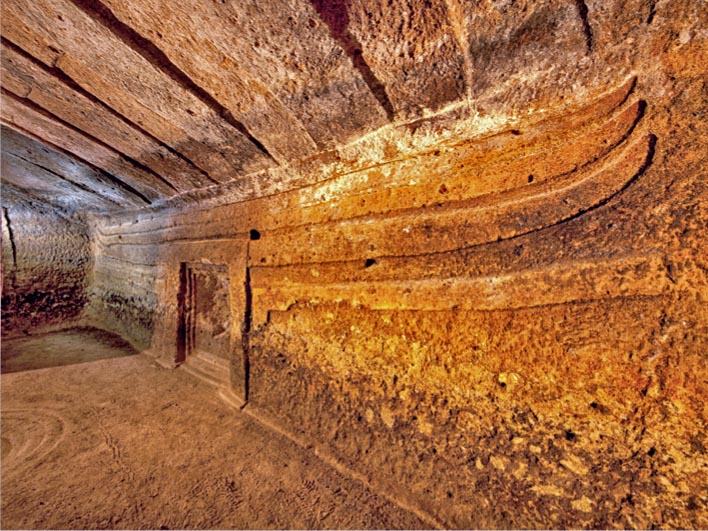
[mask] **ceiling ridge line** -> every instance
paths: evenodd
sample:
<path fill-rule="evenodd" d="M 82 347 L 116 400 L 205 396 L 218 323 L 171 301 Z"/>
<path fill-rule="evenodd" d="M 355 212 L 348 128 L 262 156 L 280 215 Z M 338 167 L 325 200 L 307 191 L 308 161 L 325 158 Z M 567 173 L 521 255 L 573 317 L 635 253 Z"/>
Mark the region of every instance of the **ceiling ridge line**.
<path fill-rule="evenodd" d="M 214 184 L 219 184 L 210 174 L 185 155 L 118 111 L 109 104 L 85 89 L 59 66 L 51 66 L 44 63 L 4 36 L 0 36 L 0 42 L 30 62 L 45 73 L 91 102 L 102 107 L 111 115 L 139 134 L 143 135 L 181 160 Z"/>
<path fill-rule="evenodd" d="M 152 205 L 152 201 L 128 183 L 104 169 L 79 155 L 61 147 L 43 138 L 37 134 L 19 125 L 3 119 L 2 123 L 24 135 L 41 143 L 69 157 L 77 160 L 83 164 L 98 172 L 105 178 L 127 192 L 137 197 L 148 206 Z M 3 87 L 2 92 L 6 92 Z"/>
<path fill-rule="evenodd" d="M 78 7 L 105 27 L 129 47 L 138 53 L 152 65 L 186 89 L 231 126 L 240 133 L 260 151 L 274 162 L 280 164 L 260 140 L 255 137 L 242 122 L 238 119 L 224 106 L 180 68 L 153 42 L 122 21 L 102 2 L 98 0 L 70 0 Z"/>
<path fill-rule="evenodd" d="M 169 181 L 157 173 L 140 162 L 89 133 L 77 127 L 28 98 L 33 89 L 32 88 L 26 97 L 22 97 L 7 89 L 2 88 L 2 94 L 15 99 L 23 105 L 47 118 L 56 121 L 61 125 L 84 137 L 91 142 L 114 153 L 131 165 L 155 178 L 176 193 L 180 192 Z M 160 194 L 153 185 L 146 183 L 149 188 Z"/>
<path fill-rule="evenodd" d="M 14 152 L 7 152 L 8 155 L 15 157 L 33 166 L 35 166 L 55 176 L 61 180 L 79 189 L 80 190 L 97 196 L 101 199 L 117 206 L 122 206 L 119 202 L 104 196 L 96 190 L 94 190 L 83 184 L 72 180 L 67 177 L 62 175 L 47 167 L 32 161 Z"/>

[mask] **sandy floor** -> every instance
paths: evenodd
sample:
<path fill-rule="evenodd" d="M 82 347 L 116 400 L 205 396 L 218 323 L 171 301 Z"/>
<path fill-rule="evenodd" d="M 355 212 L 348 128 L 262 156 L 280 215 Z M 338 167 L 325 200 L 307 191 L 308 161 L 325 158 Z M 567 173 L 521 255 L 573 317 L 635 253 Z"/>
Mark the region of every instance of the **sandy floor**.
<path fill-rule="evenodd" d="M 318 458 L 223 404 L 211 388 L 182 371 L 162 369 L 149 358 L 130 351 L 120 339 L 90 330 L 76 330 L 3 342 L 2 407 L 2 483 L 1 504 L 2 528 L 141 528 L 164 529 L 193 528 L 425 528 L 421 521 L 321 462 Z"/>

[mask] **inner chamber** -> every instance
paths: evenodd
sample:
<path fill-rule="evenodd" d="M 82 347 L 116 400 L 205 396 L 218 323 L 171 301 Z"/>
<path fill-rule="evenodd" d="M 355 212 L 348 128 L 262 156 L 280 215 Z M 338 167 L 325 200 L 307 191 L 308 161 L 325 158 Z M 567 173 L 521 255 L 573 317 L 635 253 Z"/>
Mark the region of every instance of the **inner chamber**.
<path fill-rule="evenodd" d="M 16 464 L 2 487 L 13 526 L 73 525 L 59 504 L 38 513 L 23 478 L 23 458 L 50 468 L 62 441 L 77 431 L 53 408 L 81 366 L 98 379 L 122 368 L 142 383 L 141 392 L 175 387 L 176 403 L 205 422 L 256 423 L 259 430 L 300 447 L 301 462 L 333 467 L 342 482 L 352 481 L 381 501 L 381 520 L 361 497 L 344 518 L 294 487 L 283 488 L 271 506 L 301 507 L 285 520 L 218 520 L 203 507 L 168 525 L 304 527 L 587 528 L 708 528 L 708 411 L 708 248 L 706 85 L 708 14 L 699 0 L 484 2 L 268 0 L 235 2 L 165 1 L 4 0 L 2 8 L 2 284 L 3 386 L 3 418 L 16 434 L 3 438 L 3 453 Z M 123 432 L 123 439 L 106 439 L 127 484 L 149 487 L 151 481 L 125 464 L 156 459 L 149 443 L 158 431 L 182 441 L 174 404 L 155 405 L 156 425 L 125 433 L 106 416 L 126 412 L 128 399 L 115 388 L 116 401 L 90 402 L 97 436 Z M 217 512 L 243 515 L 236 479 L 213 480 Z M 251 440 L 243 432 L 215 435 L 191 420 L 195 442 Z M 223 448 L 192 462 L 219 462 L 219 474 L 242 462 Z M 122 521 L 141 526 L 141 516 L 164 513 L 146 498 L 127 504 L 138 512 Z M 283 452 L 251 467 L 281 478 Z M 124 356 L 137 353 L 144 369 L 128 371 Z M 6 412 L 4 402 L 47 387 Z M 119 525 L 106 517 L 87 527 Z M 40 368 L 58 376 L 28 384 L 41 376 Z M 32 404 L 47 399 L 34 420 Z M 168 448 L 211 446 L 165 443 Z M 192 392 L 204 399 L 185 405 Z M 334 508 L 348 506 L 339 493 Z"/>

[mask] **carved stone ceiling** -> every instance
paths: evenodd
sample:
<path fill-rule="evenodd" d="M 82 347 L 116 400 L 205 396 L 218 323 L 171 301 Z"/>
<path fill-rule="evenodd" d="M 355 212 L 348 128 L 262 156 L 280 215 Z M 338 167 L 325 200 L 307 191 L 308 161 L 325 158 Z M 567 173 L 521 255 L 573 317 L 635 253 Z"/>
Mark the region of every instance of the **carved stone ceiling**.
<path fill-rule="evenodd" d="M 563 71 L 585 62 L 595 42 L 585 3 L 550 0 L 539 2 L 378 1 L 354 0 L 135 1 L 125 0 L 3 0 L 2 5 L 2 177 L 5 198 L 27 195 L 70 211 L 112 212 L 160 204 L 168 199 L 234 182 L 247 188 L 258 179 L 260 194 L 301 184 L 292 175 L 310 175 L 302 181 L 316 181 L 317 167 L 341 158 L 341 149 L 373 132 L 399 127 L 464 108 L 462 118 L 475 115 L 489 101 L 492 110 L 522 108 L 532 99 L 543 100 L 543 75 L 555 78 L 556 88 L 565 86 Z"/>

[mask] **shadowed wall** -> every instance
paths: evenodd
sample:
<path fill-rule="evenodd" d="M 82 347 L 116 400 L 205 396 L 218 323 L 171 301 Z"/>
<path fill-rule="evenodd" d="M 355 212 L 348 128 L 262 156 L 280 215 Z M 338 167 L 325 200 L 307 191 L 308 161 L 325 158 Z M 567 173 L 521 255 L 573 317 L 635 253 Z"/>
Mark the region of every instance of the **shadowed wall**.
<path fill-rule="evenodd" d="M 53 208 L 40 202 L 33 202 L 18 200 L 3 207 L 2 228 L 2 261 L 3 275 L 2 308 L 3 336 L 11 336 L 35 331 L 40 328 L 53 325 L 65 325 L 79 318 L 88 299 L 87 290 L 92 263 L 92 256 L 86 220 L 62 215 Z M 3 190 L 6 198 L 7 191 Z"/>

